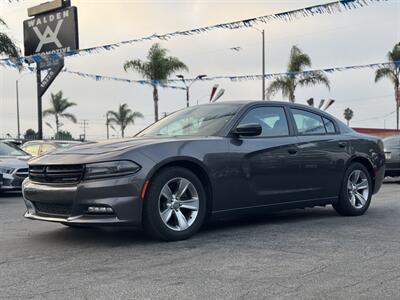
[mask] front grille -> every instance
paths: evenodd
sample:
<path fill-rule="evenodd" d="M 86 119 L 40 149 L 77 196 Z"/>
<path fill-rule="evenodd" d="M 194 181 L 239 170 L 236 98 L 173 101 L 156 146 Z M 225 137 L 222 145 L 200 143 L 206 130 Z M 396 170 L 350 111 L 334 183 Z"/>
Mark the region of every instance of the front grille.
<path fill-rule="evenodd" d="M 48 165 L 46 166 L 40 165 L 29 166 L 29 177 L 31 181 L 42 183 L 53 183 L 74 184 L 78 183 L 82 179 L 84 171 L 84 165 Z"/>
<path fill-rule="evenodd" d="M 35 210 L 36 208 L 37 213 L 41 214 L 50 215 L 67 216 L 71 215 L 72 207 L 72 205 L 62 204 L 54 204 L 38 202 L 34 202 Z"/>
<path fill-rule="evenodd" d="M 24 179 L 28 176 L 28 168 L 24 168 L 22 169 L 18 169 L 15 174 L 17 176 Z"/>

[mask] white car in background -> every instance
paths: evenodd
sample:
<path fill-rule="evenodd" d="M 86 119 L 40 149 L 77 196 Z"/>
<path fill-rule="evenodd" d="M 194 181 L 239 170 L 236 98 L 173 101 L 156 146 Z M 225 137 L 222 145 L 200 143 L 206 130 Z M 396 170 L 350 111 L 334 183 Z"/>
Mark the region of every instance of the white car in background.
<path fill-rule="evenodd" d="M 0 191 L 10 191 L 21 190 L 22 183 L 24 179 L 28 176 L 28 161 L 31 157 L 30 155 L 19 148 L 15 145 L 11 143 L 5 142 L 0 142 L 0 172 L 2 175 L 2 183 L 0 186 Z"/>

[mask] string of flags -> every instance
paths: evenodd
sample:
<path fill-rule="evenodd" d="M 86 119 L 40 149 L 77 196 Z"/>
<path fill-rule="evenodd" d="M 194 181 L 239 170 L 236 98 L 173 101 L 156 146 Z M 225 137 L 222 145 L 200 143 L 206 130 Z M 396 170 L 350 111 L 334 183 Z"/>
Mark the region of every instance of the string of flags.
<path fill-rule="evenodd" d="M 271 73 L 265 74 L 265 79 L 272 79 L 282 77 L 291 76 L 299 78 L 316 75 L 322 73 L 328 73 L 340 72 L 348 70 L 364 69 L 368 68 L 375 69 L 394 66 L 392 64 L 400 65 L 400 61 L 393 62 L 387 62 L 367 64 L 336 67 L 310 70 L 298 72 L 291 72 Z M 165 88 L 180 89 L 185 90 L 185 87 L 176 86 L 171 84 L 181 83 L 181 79 L 155 80 L 137 80 L 121 78 L 110 76 L 106 76 L 68 70 L 64 68 L 63 72 L 79 76 L 79 77 L 88 78 L 98 81 L 116 81 L 146 85 L 157 85 Z M 200 79 L 196 78 L 189 78 L 184 80 L 189 83 L 197 80 L 206 81 L 225 80 L 227 79 L 233 82 L 237 82 L 253 80 L 261 80 L 264 75 L 256 74 L 249 75 L 224 75 L 205 77 Z M 11 67 L 15 67 L 15 65 L 7 61 L 0 61 L 0 66 Z M 32 72 L 36 69 L 32 67 L 23 67 Z"/>
<path fill-rule="evenodd" d="M 341 13 L 341 12 L 365 7 L 374 3 L 390 1 L 391 0 L 340 0 L 327 3 L 310 6 L 303 8 L 291 10 L 279 13 L 266 15 L 247 19 L 197 28 L 193 29 L 160 34 L 154 34 L 147 36 L 94 47 L 69 51 L 62 53 L 37 54 L 27 57 L 19 57 L 16 61 L 23 62 L 25 61 L 30 63 L 39 62 L 43 60 L 55 60 L 66 57 L 77 55 L 81 55 L 113 50 L 122 46 L 152 40 L 160 40 L 164 41 L 172 38 L 181 37 L 192 36 L 197 34 L 201 34 L 215 30 L 227 29 L 231 30 L 255 26 L 258 24 L 265 24 L 276 21 L 290 22 L 302 18 L 312 17 L 317 15 Z"/>

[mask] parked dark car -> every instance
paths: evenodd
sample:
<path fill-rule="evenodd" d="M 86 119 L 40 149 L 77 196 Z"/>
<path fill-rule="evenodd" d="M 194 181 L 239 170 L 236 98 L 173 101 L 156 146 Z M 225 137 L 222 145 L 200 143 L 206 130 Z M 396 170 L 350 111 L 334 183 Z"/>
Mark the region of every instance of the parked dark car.
<path fill-rule="evenodd" d="M 250 102 L 242 101 L 211 104 L 192 107 L 174 113 L 145 129 L 134 138 L 79 146 L 33 159 L 29 167 L 29 179 L 24 182 L 23 192 L 27 209 L 24 217 L 36 220 L 59 222 L 69 226 L 121 224 L 130 225 L 143 225 L 144 229 L 154 237 L 166 240 L 180 240 L 192 236 L 207 219 L 274 210 L 320 206 L 331 204 L 340 215 L 363 215 L 369 207 L 372 195 L 380 189 L 385 171 L 385 159 L 382 142 L 374 137 L 358 134 L 330 115 L 315 108 L 283 102 Z"/>
<path fill-rule="evenodd" d="M 400 176 L 400 136 L 394 136 L 383 139 L 385 155 L 386 157 L 386 176 L 397 177 L 395 176 Z"/>
<path fill-rule="evenodd" d="M 61 148 L 64 149 L 72 147 L 81 144 L 81 142 L 77 141 L 69 141 L 49 140 L 36 140 L 32 141 L 25 142 L 21 149 L 28 153 L 32 156 L 35 157 L 46 154 Z"/>

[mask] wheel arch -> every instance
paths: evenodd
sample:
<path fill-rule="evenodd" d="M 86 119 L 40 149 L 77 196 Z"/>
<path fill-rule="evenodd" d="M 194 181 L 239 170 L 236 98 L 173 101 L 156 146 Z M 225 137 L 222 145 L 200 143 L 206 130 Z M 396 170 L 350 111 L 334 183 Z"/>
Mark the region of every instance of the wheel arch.
<path fill-rule="evenodd" d="M 363 165 L 367 170 L 371 178 L 372 183 L 373 187 L 373 192 L 375 189 L 375 174 L 372 162 L 366 157 L 362 156 L 354 156 L 349 160 L 347 164 L 346 169 L 353 163 L 359 163 Z"/>
<path fill-rule="evenodd" d="M 213 191 L 211 181 L 206 166 L 200 161 L 191 157 L 174 157 L 163 161 L 157 164 L 151 169 L 146 178 L 146 181 L 151 182 L 154 177 L 161 171 L 167 168 L 172 167 L 180 167 L 185 168 L 194 173 L 199 179 L 203 185 L 206 194 L 207 208 L 207 214 L 208 218 L 211 215 L 213 202 Z"/>

